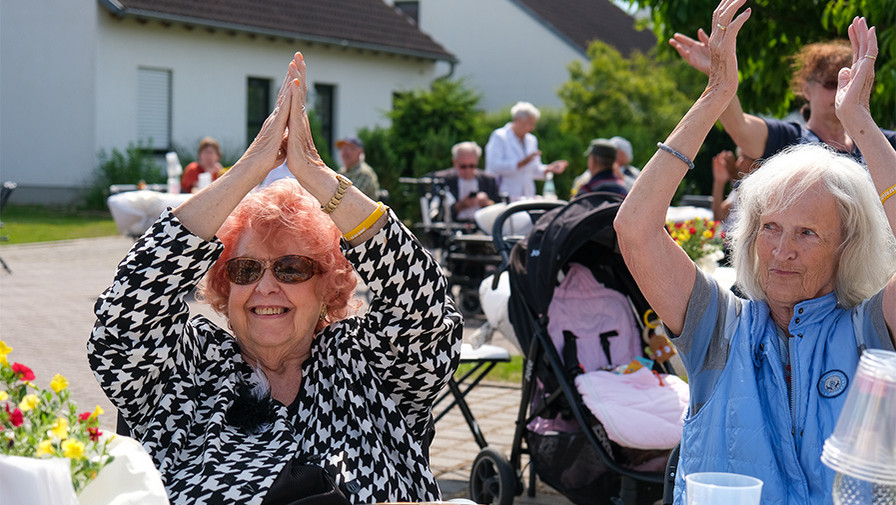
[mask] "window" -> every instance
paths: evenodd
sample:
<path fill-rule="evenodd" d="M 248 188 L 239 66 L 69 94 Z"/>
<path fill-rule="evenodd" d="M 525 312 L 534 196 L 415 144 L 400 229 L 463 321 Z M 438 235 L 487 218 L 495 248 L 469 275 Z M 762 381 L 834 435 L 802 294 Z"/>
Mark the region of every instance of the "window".
<path fill-rule="evenodd" d="M 257 78 L 249 77 L 247 84 L 247 115 L 246 146 L 250 145 L 257 135 L 265 121 L 271 112 L 271 79 Z"/>
<path fill-rule="evenodd" d="M 419 24 L 419 1 L 394 1 L 394 7 L 398 10 L 403 13 L 407 16 L 412 19 L 415 24 Z"/>
<path fill-rule="evenodd" d="M 315 94 L 314 101 L 314 111 L 321 125 L 321 133 L 327 146 L 333 146 L 336 139 L 334 137 L 334 118 L 335 86 L 326 84 L 314 84 L 314 90 Z"/>
<path fill-rule="evenodd" d="M 138 68 L 137 99 L 137 138 L 139 143 L 155 151 L 166 151 L 170 149 L 171 143 L 171 92 L 172 72 L 169 70 Z"/>

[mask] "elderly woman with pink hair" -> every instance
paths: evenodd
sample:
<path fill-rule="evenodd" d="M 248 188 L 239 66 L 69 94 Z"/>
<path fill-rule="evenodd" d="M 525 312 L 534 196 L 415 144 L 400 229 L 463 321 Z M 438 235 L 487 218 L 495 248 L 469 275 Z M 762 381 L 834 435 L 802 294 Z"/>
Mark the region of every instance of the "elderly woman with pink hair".
<path fill-rule="evenodd" d="M 305 107 L 305 63 L 298 52 L 291 64 L 275 108 L 252 145 L 229 172 L 176 209 L 165 213 L 135 245 L 120 265 L 113 284 L 96 303 L 97 323 L 88 343 L 90 363 L 100 384 L 159 468 L 172 503 L 325 504 L 439 500 L 440 492 L 428 464 L 432 403 L 457 366 L 462 323 L 438 266 L 396 217 L 383 204 L 372 201 L 322 162 L 312 142 Z M 229 331 L 200 316 L 190 318 L 186 297 L 208 272 L 200 296 L 227 319 Z M 357 273 L 374 295 L 365 314 L 349 317 Z M 281 180 L 265 189 L 252 192 L 267 174 L 285 161 L 296 180 Z"/>

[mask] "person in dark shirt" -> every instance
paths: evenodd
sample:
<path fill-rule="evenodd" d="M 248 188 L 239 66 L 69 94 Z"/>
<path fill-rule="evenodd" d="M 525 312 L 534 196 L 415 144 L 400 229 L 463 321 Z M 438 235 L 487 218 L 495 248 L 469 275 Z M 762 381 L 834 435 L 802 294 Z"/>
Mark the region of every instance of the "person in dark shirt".
<path fill-rule="evenodd" d="M 617 152 L 615 145 L 607 139 L 600 138 L 592 140 L 585 154 L 588 158 L 588 170 L 591 175 L 591 179 L 579 189 L 577 194 L 581 194 L 600 191 L 617 193 L 623 196 L 627 195 L 627 190 L 623 181 L 616 172 L 614 168 Z"/>

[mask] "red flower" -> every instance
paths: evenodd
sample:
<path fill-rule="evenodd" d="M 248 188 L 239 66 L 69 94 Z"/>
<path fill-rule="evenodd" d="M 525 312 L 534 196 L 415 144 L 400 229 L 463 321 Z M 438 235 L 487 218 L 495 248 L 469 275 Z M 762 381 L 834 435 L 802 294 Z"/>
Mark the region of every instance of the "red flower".
<path fill-rule="evenodd" d="M 14 363 L 12 367 L 13 370 L 20 380 L 31 381 L 35 379 L 35 376 L 31 369 L 26 366 L 19 363 Z"/>
<path fill-rule="evenodd" d="M 98 441 L 100 436 L 102 435 L 102 432 L 97 428 L 93 427 L 89 427 L 88 430 L 89 436 L 92 441 Z"/>
<path fill-rule="evenodd" d="M 692 226 L 691 228 L 690 226 L 689 233 L 692 235 L 696 235 L 697 232 L 696 228 Z"/>
<path fill-rule="evenodd" d="M 17 408 L 10 413 L 10 421 L 14 428 L 22 425 L 24 421 L 23 415 L 21 411 Z"/>
<path fill-rule="evenodd" d="M 92 413 L 90 412 L 85 412 L 79 415 L 79 420 L 83 422 L 89 419 Z"/>

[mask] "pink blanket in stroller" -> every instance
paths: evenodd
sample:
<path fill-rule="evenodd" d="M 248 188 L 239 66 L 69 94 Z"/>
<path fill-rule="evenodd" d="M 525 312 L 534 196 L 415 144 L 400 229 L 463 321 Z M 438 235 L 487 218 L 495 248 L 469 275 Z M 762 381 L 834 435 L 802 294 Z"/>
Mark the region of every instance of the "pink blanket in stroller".
<path fill-rule="evenodd" d="M 677 376 L 663 375 L 658 376 L 645 367 L 633 373 L 619 374 L 603 371 L 590 372 L 576 377 L 575 382 L 586 406 L 603 425 L 609 438 L 624 447 L 639 449 L 670 449 L 679 442 L 689 400 L 688 385 Z"/>

